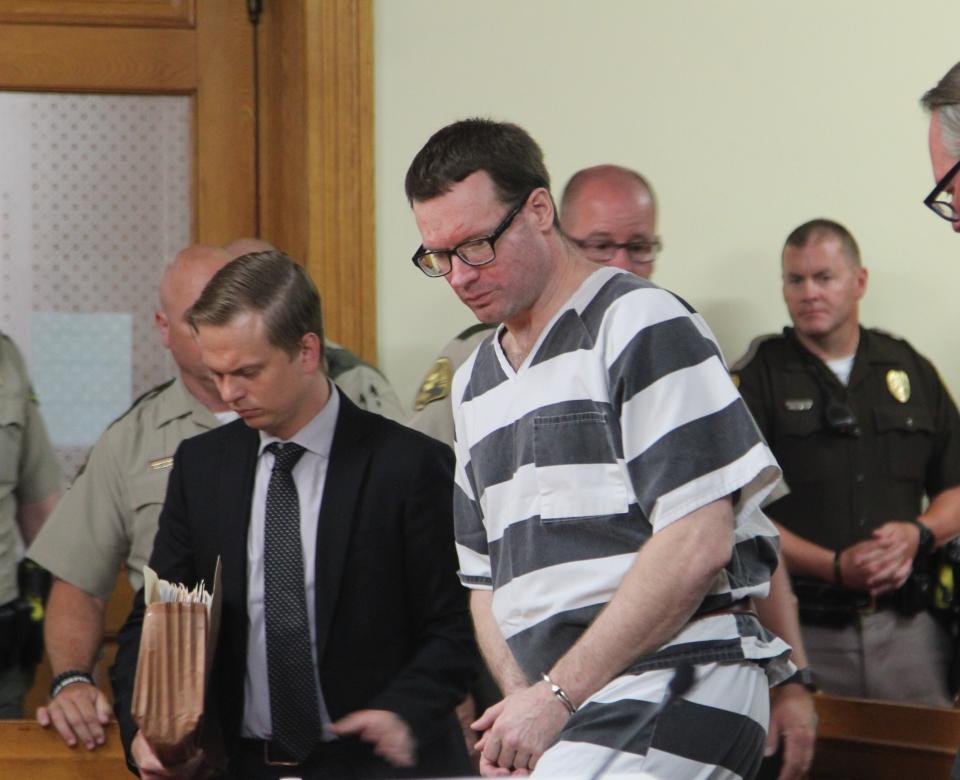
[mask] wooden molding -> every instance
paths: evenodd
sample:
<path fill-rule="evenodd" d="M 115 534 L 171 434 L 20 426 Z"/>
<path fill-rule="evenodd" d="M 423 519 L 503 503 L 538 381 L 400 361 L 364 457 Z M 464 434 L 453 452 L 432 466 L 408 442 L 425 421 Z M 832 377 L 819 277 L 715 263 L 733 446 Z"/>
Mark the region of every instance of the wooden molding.
<path fill-rule="evenodd" d="M 195 20 L 195 0 L 0 0 L 0 23 L 71 24 L 142 27 L 193 27 Z"/>
<path fill-rule="evenodd" d="M 142 30 L 102 27 L 14 25 L 0 25 L 0 81 L 5 89 L 56 91 L 145 92 L 143 85 L 148 83 L 149 91 L 173 93 L 193 91 L 197 77 L 193 30 L 152 29 L 147 36 Z"/>

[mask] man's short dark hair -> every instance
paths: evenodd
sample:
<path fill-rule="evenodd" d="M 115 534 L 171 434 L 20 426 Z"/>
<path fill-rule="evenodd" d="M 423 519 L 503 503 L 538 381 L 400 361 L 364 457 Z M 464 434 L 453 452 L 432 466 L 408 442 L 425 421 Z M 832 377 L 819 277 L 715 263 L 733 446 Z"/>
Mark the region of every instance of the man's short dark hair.
<path fill-rule="evenodd" d="M 812 242 L 821 240 L 828 237 L 834 237 L 840 240 L 845 254 L 852 264 L 858 268 L 861 264 L 861 260 L 858 246 L 852 234 L 842 225 L 835 221 L 823 218 L 819 218 L 808 221 L 796 228 L 790 233 L 785 242 L 784 249 L 789 246 L 800 249 Z"/>
<path fill-rule="evenodd" d="M 292 355 L 300 349 L 302 338 L 306 333 L 315 333 L 323 344 L 323 329 L 320 296 L 314 284 L 303 268 L 280 250 L 272 250 L 245 254 L 228 263 L 208 283 L 198 299 L 187 311 L 185 316 L 188 323 L 195 331 L 202 325 L 224 326 L 241 314 L 250 312 L 261 314 L 266 325 L 268 342 Z"/>
<path fill-rule="evenodd" d="M 477 171 L 484 171 L 491 177 L 498 200 L 505 205 L 516 205 L 532 190 L 542 187 L 549 192 L 550 180 L 540 147 L 527 132 L 515 124 L 479 118 L 472 118 L 453 123 L 436 132 L 416 155 L 406 174 L 405 191 L 410 204 L 431 200 L 450 191 L 453 186 Z"/>

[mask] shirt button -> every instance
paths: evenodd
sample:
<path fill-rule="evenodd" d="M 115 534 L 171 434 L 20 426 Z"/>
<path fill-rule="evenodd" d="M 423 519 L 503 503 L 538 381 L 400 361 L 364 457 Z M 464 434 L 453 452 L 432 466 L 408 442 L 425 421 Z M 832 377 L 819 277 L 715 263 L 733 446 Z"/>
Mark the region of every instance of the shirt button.
<path fill-rule="evenodd" d="M 862 473 L 856 475 L 855 479 L 857 483 L 863 483 L 865 478 L 863 473 L 862 475 Z"/>
<path fill-rule="evenodd" d="M 914 423 L 914 421 L 912 417 L 907 417 L 905 421 L 908 428 L 909 427 L 913 427 Z"/>
<path fill-rule="evenodd" d="M 867 518 L 864 516 L 859 519 L 859 525 L 864 527 L 867 523 Z"/>

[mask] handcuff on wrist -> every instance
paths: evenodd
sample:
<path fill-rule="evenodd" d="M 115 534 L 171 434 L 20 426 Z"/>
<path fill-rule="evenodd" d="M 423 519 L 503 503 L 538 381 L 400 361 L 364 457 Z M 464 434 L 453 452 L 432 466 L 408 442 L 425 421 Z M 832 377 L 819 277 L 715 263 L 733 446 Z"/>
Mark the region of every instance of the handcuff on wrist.
<path fill-rule="evenodd" d="M 541 674 L 541 679 L 549 685 L 552 693 L 557 697 L 567 710 L 570 715 L 576 714 L 577 708 L 568 695 L 561 686 L 554 682 L 546 672 Z"/>

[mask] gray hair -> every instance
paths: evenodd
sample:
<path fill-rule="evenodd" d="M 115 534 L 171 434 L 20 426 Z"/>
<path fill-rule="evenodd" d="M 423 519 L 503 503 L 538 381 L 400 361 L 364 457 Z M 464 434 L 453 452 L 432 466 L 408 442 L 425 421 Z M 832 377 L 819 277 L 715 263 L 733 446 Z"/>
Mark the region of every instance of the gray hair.
<path fill-rule="evenodd" d="M 951 157 L 960 157 L 960 62 L 949 69 L 936 85 L 925 93 L 921 99 L 922 105 L 929 111 L 937 115 L 945 149 Z"/>

